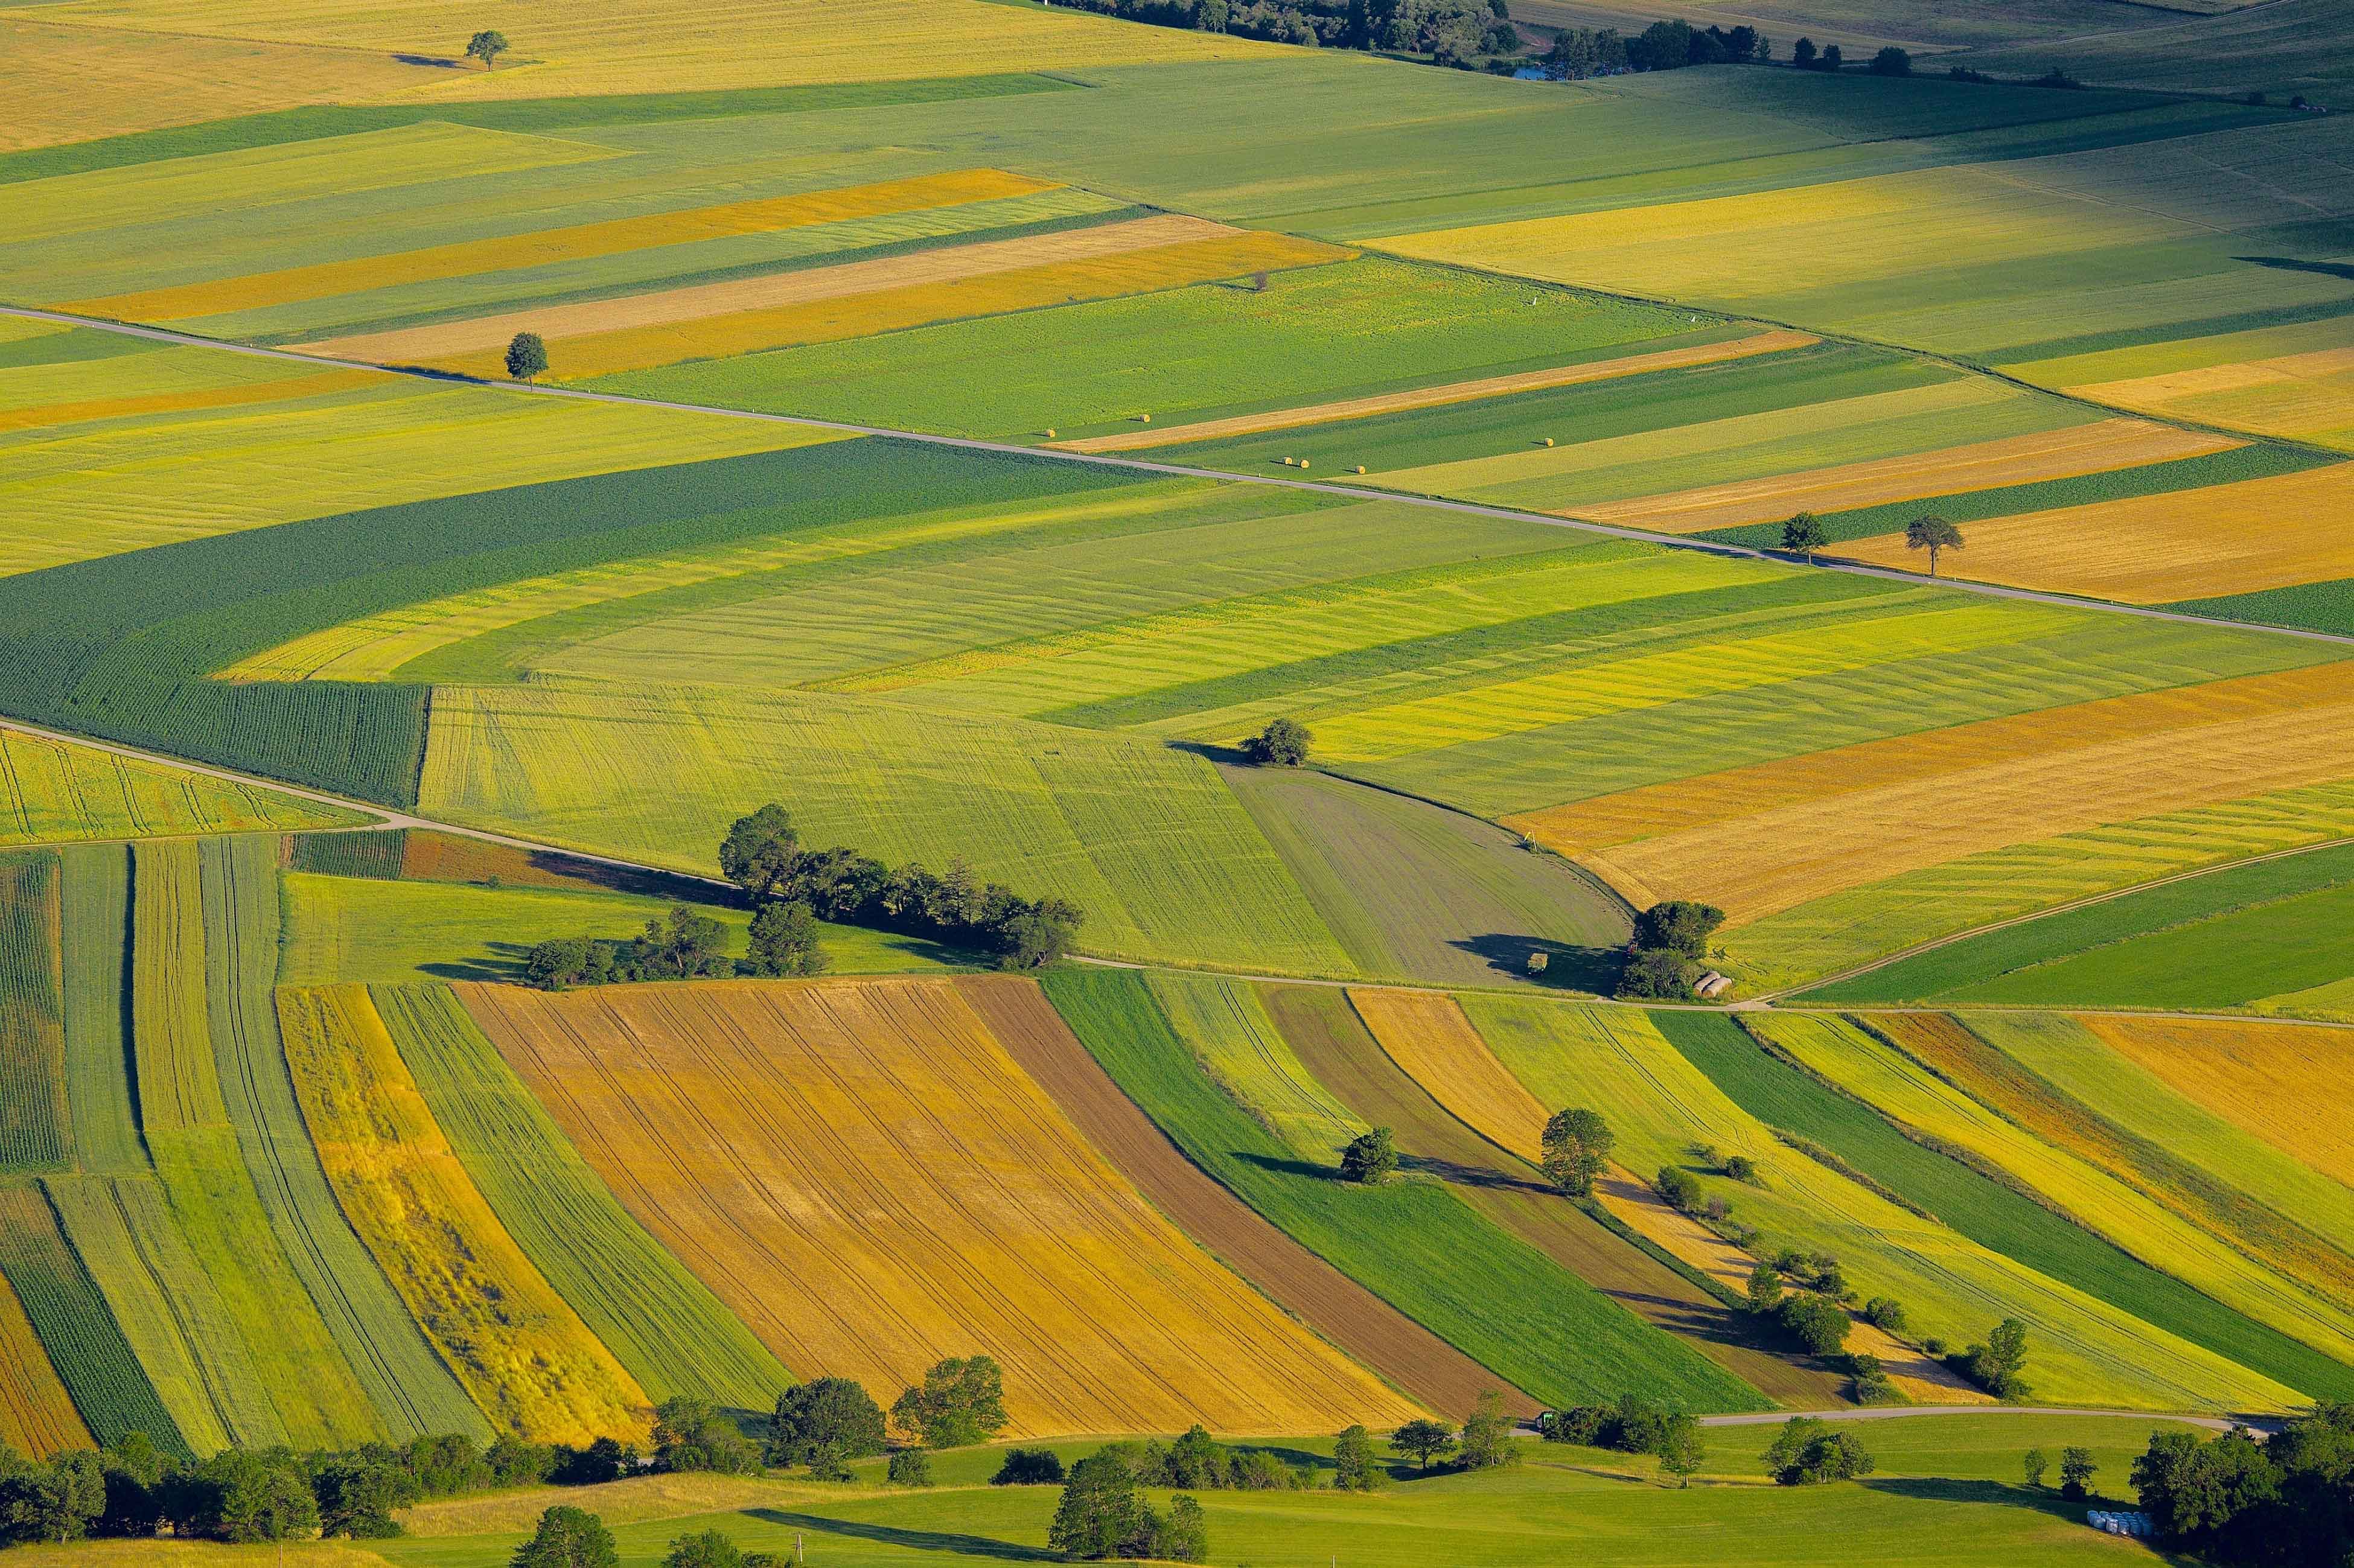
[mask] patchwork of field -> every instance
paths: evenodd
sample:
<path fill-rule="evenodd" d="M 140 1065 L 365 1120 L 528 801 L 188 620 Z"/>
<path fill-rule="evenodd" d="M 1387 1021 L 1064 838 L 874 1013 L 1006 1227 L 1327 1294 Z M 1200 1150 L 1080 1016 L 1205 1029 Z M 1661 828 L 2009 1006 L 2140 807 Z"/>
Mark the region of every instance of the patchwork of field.
<path fill-rule="evenodd" d="M 470 987 L 461 993 L 478 1021 L 631 1212 L 739 1314 L 787 1363 L 896 1389 L 942 1356 L 988 1351 L 1006 1368 L 1008 1408 L 1024 1433 L 1174 1429 L 1198 1418 L 1224 1432 L 1316 1429 L 1349 1414 L 1411 1409 L 1298 1326 L 1176 1232 L 1113 1171 L 1022 1072 L 949 981 L 865 981 L 642 988 L 551 999 L 504 988 Z"/>

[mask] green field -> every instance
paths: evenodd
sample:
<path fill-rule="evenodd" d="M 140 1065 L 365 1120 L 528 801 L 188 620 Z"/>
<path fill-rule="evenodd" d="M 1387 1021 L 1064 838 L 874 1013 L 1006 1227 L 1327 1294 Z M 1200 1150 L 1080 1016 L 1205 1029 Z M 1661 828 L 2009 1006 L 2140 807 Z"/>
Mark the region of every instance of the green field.
<path fill-rule="evenodd" d="M 59 950 L 58 864 L 54 855 L 32 854 L 0 857 L 0 1172 L 54 1169 L 66 1160 L 71 1136 L 63 1093 L 67 1062 Z"/>
<path fill-rule="evenodd" d="M 67 1100 L 72 1119 L 74 1158 L 82 1170 L 100 1174 L 133 1174 L 149 1168 L 134 1107 L 130 1057 L 132 1031 L 126 979 L 130 927 L 130 853 L 118 845 L 77 845 L 60 849 Z"/>
<path fill-rule="evenodd" d="M 744 1411 L 765 1411 L 794 1380 L 730 1311 L 625 1213 L 444 986 L 372 986 L 378 1012 L 444 1134 L 511 1236 L 654 1401 L 689 1393 Z"/>
<path fill-rule="evenodd" d="M 1640 1388 L 1698 1410 L 1755 1408 L 1755 1392 L 1601 1296 L 1531 1247 L 1490 1226 L 1441 1185 L 1408 1181 L 1383 1189 L 1343 1189 L 1321 1162 L 1304 1161 L 1199 1067 L 1141 980 L 1129 973 L 1064 971 L 1047 978 L 1048 992 L 1083 1043 L 1188 1156 L 1286 1231 L 1506 1379 L 1542 1399 L 1570 1404 Z"/>

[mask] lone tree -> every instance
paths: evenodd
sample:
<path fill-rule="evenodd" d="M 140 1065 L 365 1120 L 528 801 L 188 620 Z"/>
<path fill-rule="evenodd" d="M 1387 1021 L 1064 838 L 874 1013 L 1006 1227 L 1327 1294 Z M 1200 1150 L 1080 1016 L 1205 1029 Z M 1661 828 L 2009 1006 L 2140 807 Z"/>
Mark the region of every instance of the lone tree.
<path fill-rule="evenodd" d="M 617 1568 L 618 1557 L 615 1541 L 597 1515 L 571 1506 L 555 1506 L 544 1510 L 535 1534 L 515 1550 L 510 1568 Z"/>
<path fill-rule="evenodd" d="M 2060 1469 L 2062 1496 L 2070 1501 L 2082 1501 L 2089 1497 L 2098 1467 L 2091 1449 L 2080 1446 L 2068 1446 L 2062 1450 Z"/>
<path fill-rule="evenodd" d="M 1907 525 L 1905 537 L 1908 549 L 1924 549 L 1928 550 L 1931 576 L 1935 578 L 1939 552 L 1948 548 L 1958 549 L 1964 547 L 1965 542 L 1958 529 L 1950 521 L 1933 515 L 1925 515 L 1914 520 Z"/>
<path fill-rule="evenodd" d="M 788 1390 L 778 1398 L 763 1455 L 770 1465 L 805 1464 L 818 1479 L 847 1478 L 847 1460 L 882 1454 L 885 1446 L 885 1414 L 858 1382 L 836 1377 L 822 1377 Z"/>
<path fill-rule="evenodd" d="M 1801 511 L 1787 520 L 1782 526 L 1781 546 L 1786 552 L 1803 555 L 1811 566 L 1817 555 L 1829 541 L 1825 526 L 1814 513 Z"/>
<path fill-rule="evenodd" d="M 476 32 L 469 40 L 465 53 L 468 58 L 482 59 L 487 70 L 493 69 L 496 56 L 508 50 L 510 45 L 504 34 L 494 29 L 488 29 Z"/>
<path fill-rule="evenodd" d="M 1656 903 L 1638 915 L 1634 927 L 1633 946 L 1638 950 L 1668 950 L 1696 961 L 1706 958 L 1708 939 L 1725 919 L 1724 913 L 1712 905 L 1680 899 Z"/>
<path fill-rule="evenodd" d="M 1464 1469 L 1481 1469 L 1509 1467 L 1518 1464 L 1522 1456 L 1512 1436 L 1514 1422 L 1503 1410 L 1501 1396 L 1492 1391 L 1482 1394 L 1462 1427 L 1459 1457 Z"/>
<path fill-rule="evenodd" d="M 1260 766 L 1299 767 L 1307 761 L 1312 736 L 1307 729 L 1292 718 L 1279 717 L 1270 722 L 1262 732 L 1246 742 L 1246 755 L 1252 763 Z"/>
<path fill-rule="evenodd" d="M 999 1364 L 988 1355 L 945 1359 L 928 1369 L 920 1383 L 906 1390 L 891 1409 L 892 1422 L 901 1430 L 917 1438 L 925 1447 L 936 1449 L 964 1446 L 987 1441 L 1003 1429 L 1010 1420 L 1003 1405 L 1002 1374 Z"/>
<path fill-rule="evenodd" d="M 1391 1129 L 1385 1127 L 1377 1127 L 1352 1140 L 1343 1150 L 1340 1168 L 1343 1179 L 1358 1184 L 1379 1185 L 1386 1182 L 1396 1171 L 1398 1163 Z"/>
<path fill-rule="evenodd" d="M 1397 1428 L 1392 1436 L 1391 1444 L 1398 1452 L 1414 1460 L 1421 1471 L 1427 1472 L 1435 1462 L 1451 1451 L 1456 1445 L 1453 1429 L 1445 1424 L 1426 1418 L 1418 1418 Z"/>
<path fill-rule="evenodd" d="M 1808 1417 L 1793 1417 L 1764 1454 L 1765 1464 L 1778 1484 L 1788 1486 L 1826 1483 L 1854 1478 L 1872 1472 L 1875 1461 L 1852 1431 L 1833 1432 L 1823 1420 Z"/>
<path fill-rule="evenodd" d="M 1869 65 L 1874 74 L 1885 77 L 1905 77 L 1911 75 L 1912 64 L 1909 52 L 1893 45 L 1879 49 Z"/>
<path fill-rule="evenodd" d="M 1616 1138 L 1597 1110 L 1575 1107 L 1556 1113 L 1548 1119 L 1542 1135 L 1542 1170 L 1561 1192 L 1581 1198 L 1591 1197 L 1595 1181 L 1606 1168 Z"/>
<path fill-rule="evenodd" d="M 520 331 L 511 341 L 505 355 L 505 366 L 512 379 L 528 382 L 549 368 L 545 343 L 537 334 Z"/>
<path fill-rule="evenodd" d="M 1334 1489 L 1343 1491 L 1372 1491 L 1381 1489 L 1385 1480 L 1367 1429 L 1363 1425 L 1352 1425 L 1337 1436 L 1333 1451 L 1334 1467 L 1332 1483 Z"/>
<path fill-rule="evenodd" d="M 2031 1390 L 2021 1376 L 2027 1359 L 2027 1329 L 2022 1320 L 2006 1318 L 1990 1332 L 1985 1344 L 1973 1344 L 1966 1353 L 1965 1363 L 1968 1375 L 1987 1392 L 2005 1400 L 2023 1399 Z"/>

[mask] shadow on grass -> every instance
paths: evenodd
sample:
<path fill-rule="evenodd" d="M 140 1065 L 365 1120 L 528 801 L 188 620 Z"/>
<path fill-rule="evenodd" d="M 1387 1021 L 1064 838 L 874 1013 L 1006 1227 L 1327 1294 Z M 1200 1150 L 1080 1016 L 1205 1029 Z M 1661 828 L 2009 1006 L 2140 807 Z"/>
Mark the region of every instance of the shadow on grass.
<path fill-rule="evenodd" d="M 2241 256 L 2232 259 L 2238 261 L 2272 269 L 2313 273 L 2334 278 L 2354 281 L 2354 265 L 2271 256 Z"/>
<path fill-rule="evenodd" d="M 1488 933 L 1451 941 L 1450 946 L 1480 958 L 1501 976 L 1548 989 L 1577 991 L 1607 997 L 1615 989 L 1624 964 L 1624 952 L 1615 948 L 1585 947 L 1509 933 Z M 1531 972 L 1527 961 L 1535 952 L 1546 954 L 1546 968 L 1541 972 Z"/>
<path fill-rule="evenodd" d="M 417 966 L 421 972 L 449 980 L 514 981 L 523 976 L 531 948 L 522 944 L 508 942 L 487 943 L 488 956 L 461 960 L 428 963 Z"/>
<path fill-rule="evenodd" d="M 985 1537 L 933 1531 L 915 1530 L 771 1509 L 747 1510 L 747 1516 L 778 1526 L 814 1533 L 825 1533 L 880 1545 L 1026 1563 L 1059 1563 L 1066 1560 L 1059 1553 Z"/>
<path fill-rule="evenodd" d="M 1921 1500 L 2027 1508 L 2057 1518 L 2081 1523 L 2091 1503 L 2070 1502 L 2055 1491 L 2025 1488 L 1991 1480 L 1922 1477 L 1868 1478 L 1859 1483 L 1869 1490 Z"/>
<path fill-rule="evenodd" d="M 1232 1157 L 1268 1171 L 1333 1181 L 1340 1181 L 1339 1168 L 1304 1160 L 1266 1155 L 1251 1151 L 1231 1150 Z"/>

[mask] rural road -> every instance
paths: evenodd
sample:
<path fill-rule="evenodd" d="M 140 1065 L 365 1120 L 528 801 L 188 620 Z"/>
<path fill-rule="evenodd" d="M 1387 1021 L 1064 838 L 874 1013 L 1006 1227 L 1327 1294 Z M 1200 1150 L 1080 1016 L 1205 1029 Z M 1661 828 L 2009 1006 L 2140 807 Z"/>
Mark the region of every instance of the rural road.
<path fill-rule="evenodd" d="M 288 349 L 236 344 L 189 334 L 28 307 L 0 305 L 0 315 L 86 328 L 165 343 L 331 368 L 368 370 L 493 392 L 632 406 L 905 440 L 997 455 L 1069 462 L 1174 477 L 1216 481 L 1320 493 L 1354 501 L 1383 501 L 1458 514 L 1554 527 L 1719 556 L 1797 566 L 1797 558 L 1744 546 L 1404 492 L 1227 471 L 841 421 L 524 382 L 504 382 L 317 355 Z M 2040 590 L 1937 577 L 1935 586 L 1999 599 L 2058 606 L 2164 622 L 2232 630 L 2354 648 L 2354 635 L 2247 623 Z M 1812 562 L 1813 568 L 1921 587 L 1934 580 L 1920 574 L 1828 558 Z"/>
<path fill-rule="evenodd" d="M 1697 1421 L 1702 1427 L 1730 1427 L 1781 1424 L 1800 1415 L 1828 1421 L 1864 1421 L 1945 1415 L 2041 1415 L 2171 1421 L 2222 1433 L 2240 1424 L 2255 1430 L 2274 1430 L 2279 1424 L 2274 1418 L 2254 1417 L 2240 1422 L 2211 1415 L 2126 1410 L 1988 1404 L 1952 1404 L 1849 1408 L 1801 1412 L 1783 1411 L 1698 1416 Z"/>

